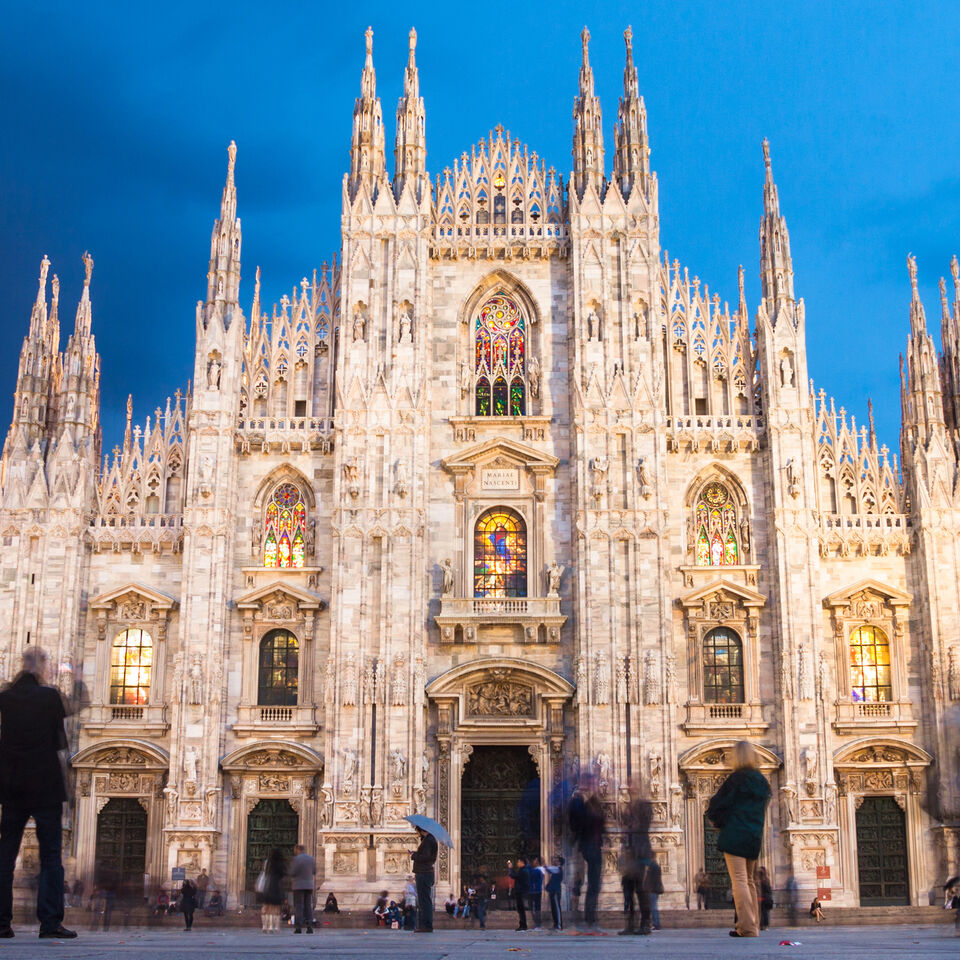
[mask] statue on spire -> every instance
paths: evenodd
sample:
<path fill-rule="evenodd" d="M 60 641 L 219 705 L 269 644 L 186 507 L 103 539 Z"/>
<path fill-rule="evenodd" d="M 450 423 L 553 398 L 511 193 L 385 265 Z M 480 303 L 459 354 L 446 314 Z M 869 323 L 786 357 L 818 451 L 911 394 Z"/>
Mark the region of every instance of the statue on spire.
<path fill-rule="evenodd" d="M 45 290 L 48 273 L 51 261 L 44 254 L 41 264 L 39 280 L 39 284 L 40 292 L 37 299 L 42 299 Z"/>
<path fill-rule="evenodd" d="M 228 181 L 233 182 L 234 178 L 234 174 L 237 152 L 237 147 L 235 141 L 231 139 L 228 149 Z"/>
<path fill-rule="evenodd" d="M 85 269 L 85 275 L 84 286 L 89 287 L 91 281 L 94 264 L 94 259 L 86 250 L 82 258 Z"/>

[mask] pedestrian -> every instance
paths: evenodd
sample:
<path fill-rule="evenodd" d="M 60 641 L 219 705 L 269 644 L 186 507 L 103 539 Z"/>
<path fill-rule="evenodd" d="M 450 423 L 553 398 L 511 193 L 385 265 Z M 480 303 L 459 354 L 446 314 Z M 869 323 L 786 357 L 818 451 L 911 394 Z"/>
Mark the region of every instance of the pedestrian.
<path fill-rule="evenodd" d="M 661 928 L 661 923 L 658 905 L 659 897 L 664 891 L 662 880 L 662 872 L 655 853 L 651 849 L 649 867 L 645 878 L 650 901 L 651 928 L 658 932 Z"/>
<path fill-rule="evenodd" d="M 534 932 L 542 930 L 542 896 L 544 884 L 544 872 L 539 856 L 534 856 L 531 861 L 530 868 L 530 883 L 528 897 L 528 908 L 531 914 Z"/>
<path fill-rule="evenodd" d="M 377 926 L 386 926 L 386 921 L 387 913 L 389 905 L 388 890 L 381 890 L 380 895 L 376 902 L 373 912 L 377 919 Z"/>
<path fill-rule="evenodd" d="M 415 878 L 415 874 L 407 874 L 403 900 L 404 906 L 404 928 L 412 930 L 416 929 L 417 913 L 417 898 Z"/>
<path fill-rule="evenodd" d="M 563 928 L 562 920 L 561 899 L 563 875 L 564 857 L 557 855 L 554 859 L 553 865 L 546 867 L 547 873 L 546 889 L 553 922 L 552 930 L 559 931 Z"/>
<path fill-rule="evenodd" d="M 697 900 L 697 909 L 709 909 L 710 877 L 705 869 L 700 869 L 695 876 L 694 883 Z"/>
<path fill-rule="evenodd" d="M 818 924 L 824 919 L 823 915 L 821 902 L 818 896 L 815 895 L 811 903 L 809 913 L 810 917 L 815 919 Z"/>
<path fill-rule="evenodd" d="M 195 880 L 195 884 L 197 891 L 197 908 L 202 909 L 205 903 L 207 890 L 210 880 L 206 868 L 202 868 L 200 873 Z"/>
<path fill-rule="evenodd" d="M 527 931 L 526 905 L 528 898 L 530 886 L 530 869 L 524 857 L 518 857 L 515 868 L 511 860 L 507 861 L 508 874 L 513 881 L 513 892 L 518 919 L 517 931 Z"/>
<path fill-rule="evenodd" d="M 651 863 L 650 857 L 652 852 L 649 837 L 649 829 L 652 818 L 652 804 L 633 792 L 625 813 L 625 834 L 621 857 L 621 879 L 624 901 L 624 909 L 627 915 L 625 926 L 618 935 L 649 935 L 651 931 L 650 887 L 648 874 Z M 639 908 L 640 921 L 639 930 L 636 925 L 636 910 Z"/>
<path fill-rule="evenodd" d="M 481 929 L 486 929 L 486 913 L 492 891 L 491 886 L 486 877 L 485 874 L 481 873 L 476 884 L 476 895 L 475 914 Z"/>
<path fill-rule="evenodd" d="M 204 910 L 205 915 L 208 917 L 222 916 L 224 912 L 224 907 L 223 898 L 219 890 L 215 889 L 211 895 Z"/>
<path fill-rule="evenodd" d="M 340 913 L 337 899 L 333 891 L 328 893 L 326 898 L 323 910 L 324 913 L 331 913 L 336 914 Z"/>
<path fill-rule="evenodd" d="M 755 876 L 756 861 L 760 853 L 766 810 L 771 794 L 769 783 L 757 767 L 755 748 L 749 741 L 738 741 L 734 748 L 734 770 L 724 781 L 709 803 L 707 816 L 719 830 L 717 848 L 724 856 L 731 881 L 732 892 L 737 915 L 736 927 L 729 934 L 736 937 L 753 937 L 759 935 L 758 897 Z"/>
<path fill-rule="evenodd" d="M 434 867 L 438 853 L 438 844 L 436 839 L 426 831 L 419 827 L 414 827 L 421 842 L 416 851 L 410 851 L 416 883 L 418 918 L 417 932 L 433 932 L 433 907 Z"/>
<path fill-rule="evenodd" d="M 37 892 L 37 911 L 40 938 L 75 939 L 76 933 L 64 927 L 64 872 L 62 862 L 62 808 L 67 796 L 64 772 L 58 753 L 67 747 L 64 725 L 66 711 L 59 691 L 45 683 L 48 662 L 47 653 L 37 646 L 28 646 L 23 654 L 21 671 L 9 686 L 0 693 L 0 891 L 0 938 L 12 938 L 12 901 L 14 869 L 27 820 L 33 818 L 39 850 L 40 874 Z"/>
<path fill-rule="evenodd" d="M 444 905 L 446 911 L 449 916 L 454 917 L 456 916 L 457 901 L 454 895 L 453 891 L 451 891 L 447 899 L 445 900 Z"/>
<path fill-rule="evenodd" d="M 304 927 L 307 934 L 313 934 L 313 905 L 316 871 L 315 859 L 306 852 L 306 848 L 301 843 L 294 846 L 294 855 L 290 863 L 288 872 L 293 896 L 295 923 L 294 933 L 299 935 Z"/>
<path fill-rule="evenodd" d="M 72 888 L 72 902 L 73 906 L 80 908 L 82 905 L 84 889 L 84 882 L 78 877 L 74 882 Z"/>
<path fill-rule="evenodd" d="M 587 883 L 584 908 L 584 922 L 587 927 L 595 927 L 597 923 L 597 907 L 602 871 L 602 847 L 605 830 L 605 818 L 602 804 L 594 789 L 594 779 L 589 775 L 585 779 L 581 789 L 572 798 L 569 811 L 569 821 L 571 829 L 586 865 Z"/>
<path fill-rule="evenodd" d="M 392 929 L 400 930 L 401 913 L 398 905 L 395 900 L 390 900 L 386 913 L 385 920 L 385 925 Z"/>
<path fill-rule="evenodd" d="M 259 892 L 259 897 L 262 905 L 261 912 L 262 929 L 264 933 L 279 932 L 281 908 L 285 901 L 283 883 L 286 872 L 286 865 L 282 851 L 278 848 L 272 848 L 265 862 L 262 873 L 263 882 L 257 884 L 263 888 Z"/>
<path fill-rule="evenodd" d="M 571 886 L 571 911 L 574 913 L 579 913 L 580 900 L 582 892 L 583 878 L 581 872 L 577 871 Z"/>
<path fill-rule="evenodd" d="M 170 903 L 168 894 L 164 887 L 161 887 L 158 892 L 154 911 L 154 915 L 162 919 L 168 912 Z"/>
<path fill-rule="evenodd" d="M 757 881 L 759 902 L 760 918 L 760 929 L 763 930 L 769 928 L 770 918 L 770 913 L 773 903 L 772 887 L 768 872 L 765 867 L 759 867 L 757 874 Z"/>
<path fill-rule="evenodd" d="M 180 909 L 183 915 L 185 924 L 185 930 L 191 931 L 198 900 L 198 888 L 191 880 L 185 879 L 182 883 L 180 891 Z"/>

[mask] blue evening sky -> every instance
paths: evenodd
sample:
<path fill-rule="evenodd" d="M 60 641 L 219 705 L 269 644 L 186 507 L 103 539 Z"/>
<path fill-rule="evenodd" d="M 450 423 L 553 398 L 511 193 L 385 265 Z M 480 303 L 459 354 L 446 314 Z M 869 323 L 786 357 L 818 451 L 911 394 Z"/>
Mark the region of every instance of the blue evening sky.
<path fill-rule="evenodd" d="M 244 236 L 242 302 L 248 314 L 255 265 L 262 266 L 264 302 L 273 302 L 338 249 L 342 174 L 347 167 L 353 105 L 363 61 L 363 30 L 372 23 L 378 84 L 387 127 L 389 163 L 410 25 L 418 28 L 418 59 L 427 120 L 428 168 L 435 175 L 500 122 L 566 176 L 571 168 L 571 112 L 580 61 L 580 30 L 586 21 L 592 33 L 591 56 L 604 115 L 608 170 L 624 57 L 622 30 L 630 23 L 660 190 L 661 244 L 726 300 L 736 301 L 738 263 L 745 264 L 751 315 L 759 295 L 757 231 L 762 203 L 762 137 L 769 136 L 781 202 L 791 233 L 797 292 L 806 299 L 810 375 L 863 423 L 868 395 L 873 397 L 880 441 L 899 448 L 898 358 L 908 331 L 907 252 L 916 254 L 930 326 L 939 337 L 938 279 L 960 247 L 960 186 L 956 4 L 888 1 L 878 3 L 744 2 L 456 4 L 128 3 L 51 2 L 7 4 L 0 39 L 0 288 L 4 293 L 0 348 L 0 422 L 8 424 L 18 358 L 43 253 L 61 278 L 61 323 L 65 342 L 81 288 L 83 250 L 94 254 L 94 330 L 102 357 L 104 447 L 109 450 L 121 437 L 125 399 L 132 391 L 137 422 L 192 376 L 195 300 L 204 296 L 211 225 L 217 213 L 229 139 L 238 141 L 237 183 Z"/>

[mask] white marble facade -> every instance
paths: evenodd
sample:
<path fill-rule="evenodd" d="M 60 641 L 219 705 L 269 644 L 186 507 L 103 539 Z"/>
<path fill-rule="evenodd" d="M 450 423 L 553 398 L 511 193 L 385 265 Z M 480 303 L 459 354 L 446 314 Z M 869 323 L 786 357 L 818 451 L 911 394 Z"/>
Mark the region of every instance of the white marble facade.
<path fill-rule="evenodd" d="M 960 528 L 960 278 L 953 260 L 953 304 L 943 289 L 942 351 L 928 335 L 913 262 L 900 461 L 812 386 L 806 360 L 806 326 L 766 144 L 761 231 L 762 299 L 751 318 L 742 287 L 734 310 L 660 250 L 657 183 L 630 48 L 609 173 L 585 32 L 569 182 L 499 127 L 432 181 L 426 171 L 424 112 L 412 45 L 400 103 L 394 177 L 389 179 L 369 31 L 361 94 L 354 111 L 350 172 L 343 179 L 342 248 L 334 263 L 302 281 L 268 313 L 261 304 L 259 270 L 249 318 L 239 303 L 241 240 L 231 143 L 227 181 L 213 235 L 206 296 L 197 306 L 194 387 L 127 430 L 121 446 L 101 459 L 99 364 L 91 328 L 91 257 L 72 335 L 60 346 L 57 277 L 49 300 L 46 259 L 16 382 L 16 407 L 2 457 L 0 604 L 5 625 L 0 672 L 8 680 L 27 642 L 54 652 L 64 690 L 79 675 L 91 699 L 72 727 L 76 789 L 68 825 L 68 876 L 93 874 L 99 815 L 111 798 L 136 798 L 147 815 L 146 873 L 168 879 L 172 866 L 207 867 L 232 899 L 244 885 L 247 817 L 261 799 L 287 799 L 331 889 L 361 901 L 406 870 L 406 813 L 436 814 L 460 839 L 460 775 L 477 745 L 526 746 L 541 775 L 543 850 L 570 849 L 563 822 L 546 804 L 551 786 L 587 769 L 597 774 L 612 823 L 604 897 L 616 904 L 617 821 L 629 781 L 652 796 L 668 906 L 686 904 L 705 854 L 701 811 L 741 737 L 756 741 L 774 790 L 764 855 L 779 888 L 793 872 L 803 889 L 828 865 L 834 903 L 860 902 L 856 819 L 865 797 L 892 797 L 904 815 L 910 902 L 926 903 L 939 880 L 960 867 L 958 532 Z M 476 317 L 493 296 L 504 296 L 524 317 L 523 414 L 477 416 Z M 521 598 L 475 597 L 474 526 L 489 507 L 510 508 L 527 527 L 527 570 Z M 276 490 L 287 483 L 304 507 L 301 567 L 265 566 L 265 519 Z M 258 691 L 260 641 L 278 628 L 298 643 L 296 703 L 265 705 Z M 861 626 L 883 631 L 892 661 L 882 700 L 851 695 L 850 643 Z M 153 649 L 148 691 L 123 704 L 110 691 L 116 639 L 142 629 Z M 706 651 L 715 627 L 736 633 L 743 652 L 733 697 L 716 697 Z M 704 495 L 723 498 L 719 552 L 698 557 L 699 505 Z M 459 848 L 440 860 L 440 891 L 460 880 Z"/>

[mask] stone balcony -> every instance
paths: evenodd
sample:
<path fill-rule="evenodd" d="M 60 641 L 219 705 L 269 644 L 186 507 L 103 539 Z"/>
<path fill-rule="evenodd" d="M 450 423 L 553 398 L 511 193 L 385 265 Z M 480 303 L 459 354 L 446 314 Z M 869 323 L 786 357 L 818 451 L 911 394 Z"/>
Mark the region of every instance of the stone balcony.
<path fill-rule="evenodd" d="M 912 714 L 912 704 L 908 701 L 888 701 L 866 702 L 842 700 L 836 702 L 836 717 L 832 725 L 835 731 L 840 734 L 853 734 L 882 731 L 907 733 L 918 725 Z"/>
<path fill-rule="evenodd" d="M 763 718 L 761 702 L 756 701 L 748 703 L 704 703 L 691 701 L 686 704 L 686 717 L 682 724 L 683 730 L 688 734 L 720 735 L 725 734 L 761 734 L 770 726 Z"/>
<path fill-rule="evenodd" d="M 446 596 L 441 599 L 441 611 L 434 619 L 440 629 L 441 643 L 477 643 L 483 634 L 487 641 L 494 638 L 499 642 L 544 643 L 559 643 L 561 629 L 567 618 L 561 611 L 561 600 L 559 596 L 536 597 L 476 597 L 462 598 Z"/>
<path fill-rule="evenodd" d="M 164 736 L 170 730 L 166 714 L 166 704 L 99 704 L 93 703 L 83 714 L 83 731 L 92 736 L 128 736 L 132 734 L 137 736 L 158 737 Z"/>
<path fill-rule="evenodd" d="M 238 738 L 249 737 L 257 737 L 270 734 L 284 734 L 290 736 L 314 736 L 320 728 L 315 716 L 315 709 L 313 705 L 284 706 L 280 705 L 249 705 L 239 704 L 237 721 L 232 725 L 233 732 Z"/>
<path fill-rule="evenodd" d="M 692 452 L 708 451 L 715 453 L 753 452 L 759 449 L 761 437 L 765 429 L 763 416 L 746 414 L 720 415 L 690 414 L 667 416 L 665 424 L 668 451 L 677 452 L 685 451 Z"/>
<path fill-rule="evenodd" d="M 321 417 L 264 417 L 239 418 L 235 434 L 235 445 L 238 452 L 249 453 L 254 450 L 285 453 L 319 451 L 323 453 L 331 453 L 333 445 L 334 423 L 333 418 Z"/>

